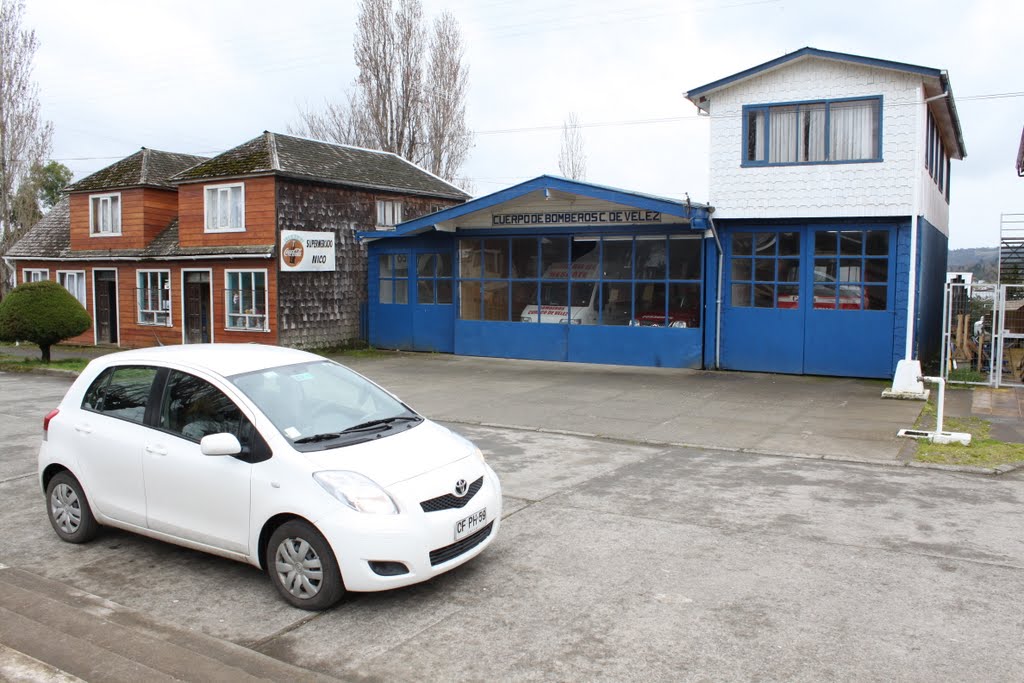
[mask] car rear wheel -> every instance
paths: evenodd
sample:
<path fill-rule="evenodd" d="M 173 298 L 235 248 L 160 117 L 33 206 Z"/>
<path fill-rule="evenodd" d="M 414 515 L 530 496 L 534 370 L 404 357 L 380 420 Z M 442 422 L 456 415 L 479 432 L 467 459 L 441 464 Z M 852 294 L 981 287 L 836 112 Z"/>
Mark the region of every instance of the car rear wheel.
<path fill-rule="evenodd" d="M 343 597 L 345 590 L 336 559 L 328 543 L 314 527 L 302 520 L 292 520 L 283 524 L 271 535 L 266 552 L 268 572 L 274 585 L 285 600 L 294 606 L 306 610 L 317 611 L 327 609 Z"/>
<path fill-rule="evenodd" d="M 68 471 L 62 471 L 53 476 L 48 484 L 46 493 L 48 518 L 54 530 L 62 540 L 72 543 L 85 543 L 96 537 L 99 528 L 79 482 Z"/>

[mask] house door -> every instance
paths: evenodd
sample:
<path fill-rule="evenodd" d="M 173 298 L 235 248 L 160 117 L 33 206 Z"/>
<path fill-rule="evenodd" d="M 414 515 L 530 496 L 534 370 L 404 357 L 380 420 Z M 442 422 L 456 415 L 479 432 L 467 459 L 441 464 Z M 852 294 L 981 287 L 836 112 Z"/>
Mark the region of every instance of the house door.
<path fill-rule="evenodd" d="M 97 340 L 97 344 L 118 344 L 117 294 L 117 274 L 115 270 L 94 270 L 94 286 L 95 320 Z"/>
<path fill-rule="evenodd" d="M 211 342 L 210 325 L 210 273 L 206 271 L 186 271 L 184 275 L 185 279 L 183 296 L 184 304 L 184 329 L 185 343 L 207 343 Z"/>

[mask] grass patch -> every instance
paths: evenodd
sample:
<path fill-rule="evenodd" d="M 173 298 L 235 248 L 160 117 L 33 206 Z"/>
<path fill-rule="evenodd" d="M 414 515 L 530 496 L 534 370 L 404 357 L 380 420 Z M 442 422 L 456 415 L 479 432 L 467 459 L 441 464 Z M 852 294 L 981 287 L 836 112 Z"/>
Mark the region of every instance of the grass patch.
<path fill-rule="evenodd" d="M 961 418 L 944 416 L 943 431 L 969 433 L 972 437 L 970 445 L 951 444 L 945 445 L 935 444 L 925 440 L 917 440 L 917 449 L 914 459 L 921 462 L 955 465 L 961 465 L 991 468 L 1024 461 L 1024 444 L 999 441 L 990 437 L 991 425 L 989 421 L 977 417 Z M 919 429 L 934 429 L 936 413 L 935 398 L 935 391 L 923 409 L 915 425 Z"/>
<path fill-rule="evenodd" d="M 332 347 L 313 350 L 312 352 L 325 357 L 332 358 L 342 357 L 351 358 L 376 358 L 391 355 L 391 352 L 381 350 L 371 346 L 365 346 L 363 347 Z"/>
<path fill-rule="evenodd" d="M 51 369 L 68 370 L 81 373 L 89 362 L 89 358 L 82 358 L 53 360 L 49 363 L 44 363 L 37 358 L 26 358 L 4 354 L 0 354 L 0 370 L 15 372 L 28 372 L 42 368 Z"/>
<path fill-rule="evenodd" d="M 969 367 L 960 367 L 948 373 L 947 381 L 952 382 L 963 382 L 984 383 L 988 383 L 988 373 L 980 372 Z"/>

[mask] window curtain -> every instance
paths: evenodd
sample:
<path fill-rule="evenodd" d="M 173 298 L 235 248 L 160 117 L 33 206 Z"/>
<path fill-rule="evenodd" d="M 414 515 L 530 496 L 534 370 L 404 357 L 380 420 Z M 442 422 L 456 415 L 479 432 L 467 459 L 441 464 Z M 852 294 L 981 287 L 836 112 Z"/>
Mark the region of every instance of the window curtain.
<path fill-rule="evenodd" d="M 830 104 L 830 132 L 829 143 L 832 160 L 854 160 L 875 158 L 877 150 L 878 101 L 857 101 Z"/>
<path fill-rule="evenodd" d="M 826 114 L 824 105 L 811 105 L 800 107 L 800 114 L 799 160 L 803 162 L 820 162 L 825 160 L 825 126 Z"/>
<path fill-rule="evenodd" d="M 797 161 L 798 116 L 796 107 L 772 107 L 770 113 L 769 163 L 784 163 Z"/>

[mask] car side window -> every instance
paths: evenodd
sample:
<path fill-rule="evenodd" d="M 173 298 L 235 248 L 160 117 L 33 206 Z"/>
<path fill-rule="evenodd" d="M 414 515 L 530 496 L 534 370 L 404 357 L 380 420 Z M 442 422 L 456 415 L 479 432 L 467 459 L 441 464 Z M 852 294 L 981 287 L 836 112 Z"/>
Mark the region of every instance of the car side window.
<path fill-rule="evenodd" d="M 146 408 L 157 372 L 157 368 L 138 366 L 121 366 L 107 369 L 96 379 L 87 391 L 82 405 L 83 409 L 141 424 L 145 421 Z"/>
<path fill-rule="evenodd" d="M 159 418 L 160 428 L 197 443 L 206 435 L 221 433 L 229 433 L 235 435 L 243 447 L 251 446 L 253 436 L 253 427 L 234 402 L 216 387 L 201 378 L 178 371 L 170 371 Z"/>

